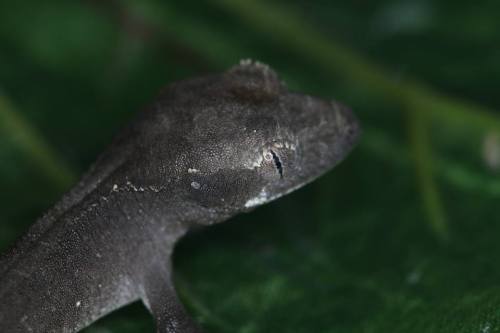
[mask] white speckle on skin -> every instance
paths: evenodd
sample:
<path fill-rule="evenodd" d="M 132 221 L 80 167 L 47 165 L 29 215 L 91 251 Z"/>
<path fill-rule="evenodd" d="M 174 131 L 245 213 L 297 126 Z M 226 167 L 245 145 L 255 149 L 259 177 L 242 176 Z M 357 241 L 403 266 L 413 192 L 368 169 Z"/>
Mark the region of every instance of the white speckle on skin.
<path fill-rule="evenodd" d="M 263 154 L 265 152 L 259 153 L 256 152 L 256 155 L 252 154 L 245 160 L 244 165 L 246 168 L 252 170 L 256 168 L 260 168 L 262 166 L 263 160 L 264 159 Z"/>
<path fill-rule="evenodd" d="M 201 185 L 197 182 L 193 181 L 192 183 L 191 181 L 191 187 L 197 190 L 200 189 Z"/>
<path fill-rule="evenodd" d="M 81 301 L 77 301 L 76 303 L 76 307 L 80 307 L 81 305 Z"/>
<path fill-rule="evenodd" d="M 130 189 L 131 187 L 136 193 L 138 190 L 138 188 L 133 184 L 129 181 L 127 181 L 127 185 Z"/>
<path fill-rule="evenodd" d="M 262 190 L 259 194 L 259 195 L 255 197 L 248 200 L 245 204 L 245 208 L 249 208 L 257 206 L 265 203 L 268 199 L 268 193 L 264 190 Z"/>
<path fill-rule="evenodd" d="M 250 169 L 254 169 L 262 166 L 263 159 L 262 155 L 259 155 L 257 159 L 253 161 L 251 161 L 249 168 Z"/>
<path fill-rule="evenodd" d="M 114 184 L 112 189 L 114 192 L 118 192 L 119 189 L 117 184 Z"/>
<path fill-rule="evenodd" d="M 275 148 L 283 148 L 283 144 L 281 142 L 277 142 L 273 144 Z"/>
<path fill-rule="evenodd" d="M 154 186 L 149 186 L 149 189 L 154 192 L 157 193 L 158 193 L 162 190 L 161 189 Z"/>
<path fill-rule="evenodd" d="M 284 148 L 289 149 L 295 151 L 296 149 L 296 145 L 290 142 L 284 141 L 286 142 L 277 142 L 273 144 L 274 147 L 279 149 Z"/>
<path fill-rule="evenodd" d="M 193 173 L 199 173 L 200 171 L 200 170 L 193 168 L 188 168 L 188 173 L 192 174 Z"/>

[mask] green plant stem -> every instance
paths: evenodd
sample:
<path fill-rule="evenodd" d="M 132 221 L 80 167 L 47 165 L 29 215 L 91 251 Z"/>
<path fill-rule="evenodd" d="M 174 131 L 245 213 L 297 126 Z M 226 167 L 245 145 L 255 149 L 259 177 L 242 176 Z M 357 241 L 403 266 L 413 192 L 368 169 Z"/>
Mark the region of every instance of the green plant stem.
<path fill-rule="evenodd" d="M 20 114 L 11 103 L 4 95 L 0 94 L 0 130 L 10 137 L 13 138 L 18 148 L 22 150 L 33 162 L 36 167 L 44 175 L 60 190 L 66 190 L 70 184 L 74 182 L 75 176 L 71 170 L 50 146 L 46 143 L 42 137 Z"/>
<path fill-rule="evenodd" d="M 487 176 L 467 168 L 453 160 L 444 159 L 435 155 L 433 162 L 433 171 L 444 181 L 454 188 L 466 192 L 474 192 L 484 194 L 496 198 L 500 198 L 500 181 L 494 177 Z M 360 148 L 373 155 L 381 159 L 388 161 L 400 167 L 409 168 L 415 167 L 408 151 L 405 146 L 397 143 L 395 139 L 383 132 L 366 126 L 363 131 L 363 137 L 366 139 L 361 142 Z"/>
<path fill-rule="evenodd" d="M 434 118 L 449 124 L 471 127 L 472 126 L 482 130 L 489 129 L 500 130 L 500 119 L 486 108 L 442 95 L 415 81 L 409 80 L 396 80 L 382 68 L 365 59 L 360 55 L 340 45 L 318 32 L 287 7 L 256 0 L 251 1 L 243 0 L 212 0 L 212 3 L 239 19 L 253 29 L 262 33 L 265 37 L 305 58 L 313 61 L 321 69 L 334 76 L 342 75 L 360 87 L 406 106 L 409 101 L 417 101 L 422 107 L 420 111 L 432 114 Z"/>
<path fill-rule="evenodd" d="M 430 228 L 433 232 L 440 240 L 445 241 L 449 240 L 449 229 L 446 216 L 444 210 L 439 193 L 438 187 L 433 176 L 432 152 L 428 141 L 429 137 L 427 129 L 427 121 L 424 113 L 415 108 L 410 108 L 408 117 L 409 121 L 410 142 L 413 149 L 413 156 L 418 183 L 420 191 Z"/>

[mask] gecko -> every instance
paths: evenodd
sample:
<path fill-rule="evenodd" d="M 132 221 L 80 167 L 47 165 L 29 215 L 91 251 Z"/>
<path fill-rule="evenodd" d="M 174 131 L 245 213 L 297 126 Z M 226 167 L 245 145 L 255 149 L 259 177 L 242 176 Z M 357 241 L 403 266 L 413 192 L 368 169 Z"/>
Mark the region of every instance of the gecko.
<path fill-rule="evenodd" d="M 176 293 L 173 282 L 171 257 L 176 242 L 191 229 L 218 223 L 272 201 L 312 181 L 341 162 L 357 143 L 361 132 L 359 122 L 350 109 L 337 102 L 290 91 L 271 67 L 258 62 L 244 60 L 224 72 L 174 83 L 161 90 L 154 102 L 145 107 L 116 137 L 74 187 L 51 209 L 31 226 L 24 236 L 0 257 L 0 331 L 8 333 L 33 332 L 71 333 L 79 331 L 110 312 L 133 302 L 142 301 L 154 318 L 158 332 L 181 333 L 203 332 L 201 327 L 189 316 Z"/>

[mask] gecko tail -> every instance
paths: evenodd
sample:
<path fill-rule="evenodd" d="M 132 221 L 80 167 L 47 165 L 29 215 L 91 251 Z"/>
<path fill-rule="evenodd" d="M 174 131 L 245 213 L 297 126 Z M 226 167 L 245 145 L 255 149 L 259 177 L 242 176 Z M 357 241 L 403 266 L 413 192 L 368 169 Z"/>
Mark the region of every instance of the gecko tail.
<path fill-rule="evenodd" d="M 193 320 L 189 315 L 178 297 L 169 274 L 165 274 L 165 272 L 157 272 L 148 277 L 144 284 L 144 292 L 143 301 L 146 306 L 154 317 L 157 327 L 157 333 L 203 333 L 203 331 Z"/>

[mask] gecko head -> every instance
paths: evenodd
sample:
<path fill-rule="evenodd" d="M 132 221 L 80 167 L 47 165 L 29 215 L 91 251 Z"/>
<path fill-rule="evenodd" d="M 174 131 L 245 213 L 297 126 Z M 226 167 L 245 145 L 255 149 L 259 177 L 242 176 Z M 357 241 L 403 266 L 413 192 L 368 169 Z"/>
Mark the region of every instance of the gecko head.
<path fill-rule="evenodd" d="M 176 146 L 175 171 L 186 200 L 214 212 L 223 219 L 243 211 L 247 211 L 280 197 L 315 179 L 335 166 L 349 153 L 357 141 L 360 132 L 358 123 L 350 110 L 338 103 L 289 91 L 279 79 L 275 72 L 265 65 L 248 61 L 243 62 L 222 74 L 177 83 L 166 89 L 155 108 L 169 120 L 169 147 Z M 208 222 L 214 223 L 217 219 Z"/>

